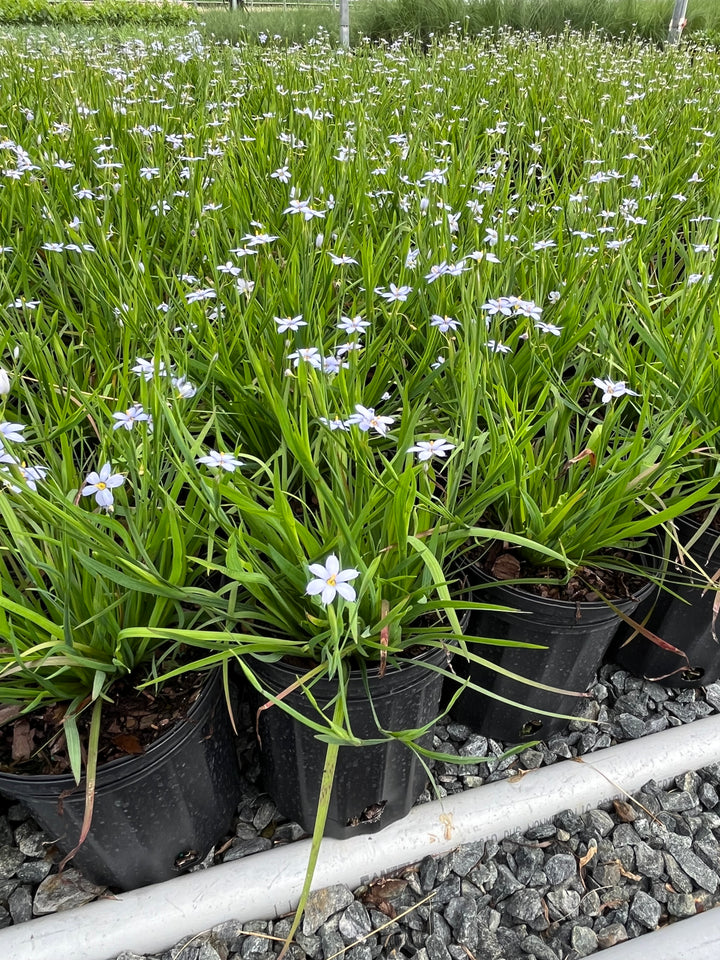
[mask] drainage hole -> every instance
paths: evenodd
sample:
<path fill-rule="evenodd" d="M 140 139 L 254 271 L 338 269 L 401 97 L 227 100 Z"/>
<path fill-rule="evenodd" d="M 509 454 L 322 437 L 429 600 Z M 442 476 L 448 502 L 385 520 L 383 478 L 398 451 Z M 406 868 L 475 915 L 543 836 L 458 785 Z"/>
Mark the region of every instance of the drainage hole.
<path fill-rule="evenodd" d="M 530 736 L 532 735 L 541 729 L 543 725 L 543 721 L 539 719 L 531 719 L 521 726 L 519 733 L 521 737 Z"/>
<path fill-rule="evenodd" d="M 349 827 L 355 827 L 365 823 L 378 823 L 382 817 L 387 801 L 381 800 L 366 807 L 358 816 L 352 817 L 348 820 L 346 825 Z"/>

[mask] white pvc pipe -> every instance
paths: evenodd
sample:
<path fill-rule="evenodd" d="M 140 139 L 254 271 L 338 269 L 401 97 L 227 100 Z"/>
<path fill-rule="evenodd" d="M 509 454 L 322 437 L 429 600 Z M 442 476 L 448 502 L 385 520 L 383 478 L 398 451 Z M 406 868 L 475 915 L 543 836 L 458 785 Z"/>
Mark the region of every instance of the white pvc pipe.
<path fill-rule="evenodd" d="M 697 960 L 703 958 L 714 960 L 720 955 L 720 909 L 713 909 L 707 912 L 666 926 L 660 929 L 602 951 L 602 960 L 686 960 Z"/>
<path fill-rule="evenodd" d="M 442 855 L 465 843 L 506 835 L 549 820 L 566 808 L 580 813 L 615 797 L 634 793 L 651 778 L 660 783 L 720 760 L 720 716 L 716 715 L 589 755 L 580 762 L 565 761 L 527 773 L 518 780 L 503 780 L 413 808 L 407 817 L 376 834 L 323 842 L 313 886 L 317 889 L 342 882 L 352 888 L 405 865 L 417 862 L 427 855 Z M 299 897 L 310 848 L 306 840 L 100 901 L 63 913 L 46 916 L 0 931 L 0 957 L 16 960 L 110 960 L 124 950 L 146 953 L 162 952 L 183 938 L 231 919 L 243 922 L 273 918 L 293 911 Z"/>

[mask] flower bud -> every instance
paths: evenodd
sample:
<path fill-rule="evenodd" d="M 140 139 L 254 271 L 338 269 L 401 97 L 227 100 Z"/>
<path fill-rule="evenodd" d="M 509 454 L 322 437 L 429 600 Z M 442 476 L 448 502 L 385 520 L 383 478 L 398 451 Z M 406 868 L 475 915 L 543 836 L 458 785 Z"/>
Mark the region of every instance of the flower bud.
<path fill-rule="evenodd" d="M 0 368 L 0 396 L 6 396 L 10 391 L 11 386 L 9 374 L 4 368 Z"/>

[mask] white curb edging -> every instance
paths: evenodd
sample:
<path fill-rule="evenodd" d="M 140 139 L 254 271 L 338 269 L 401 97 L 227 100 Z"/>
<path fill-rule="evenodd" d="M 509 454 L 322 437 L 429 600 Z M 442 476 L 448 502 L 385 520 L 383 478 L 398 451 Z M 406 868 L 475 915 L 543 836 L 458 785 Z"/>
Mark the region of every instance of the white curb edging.
<path fill-rule="evenodd" d="M 566 808 L 580 813 L 613 798 L 634 793 L 651 778 L 660 783 L 720 760 L 720 716 L 713 716 L 587 755 L 580 761 L 567 760 L 528 773 L 519 779 L 495 782 L 413 808 L 407 817 L 378 833 L 340 841 L 326 838 L 320 852 L 313 887 L 317 889 L 342 882 L 352 888 L 430 855 L 442 855 L 466 843 L 517 832 L 547 821 Z M 100 901 L 63 913 L 49 915 L 0 931 L 0 957 L 22 960 L 111 960 L 124 950 L 145 953 L 164 951 L 183 938 L 231 919 L 243 922 L 277 917 L 294 910 L 302 885 L 311 842 L 305 840 Z M 639 940 L 646 957 L 645 937 Z M 687 956 L 677 952 L 671 960 Z"/>
<path fill-rule="evenodd" d="M 720 909 L 715 908 L 708 912 L 670 924 L 658 930 L 622 943 L 602 951 L 602 960 L 683 960 L 698 960 L 704 958 L 715 960 L 720 954 Z"/>

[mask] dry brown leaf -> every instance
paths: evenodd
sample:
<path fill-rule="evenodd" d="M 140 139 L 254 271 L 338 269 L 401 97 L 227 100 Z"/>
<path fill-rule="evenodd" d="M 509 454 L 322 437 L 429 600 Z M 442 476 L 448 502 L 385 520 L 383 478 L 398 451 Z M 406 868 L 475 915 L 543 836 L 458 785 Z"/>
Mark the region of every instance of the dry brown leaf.
<path fill-rule="evenodd" d="M 509 782 L 518 782 L 522 780 L 527 774 L 531 772 L 530 770 L 520 770 L 506 779 Z"/>
<path fill-rule="evenodd" d="M 582 857 L 580 858 L 579 865 L 580 869 L 584 867 L 596 856 L 597 852 L 597 845 L 595 844 L 593 845 L 591 840 L 591 845 L 589 845 L 587 853 Z"/>
<path fill-rule="evenodd" d="M 8 704 L 6 705 L 0 706 L 0 726 L 14 719 L 20 715 L 21 707 L 16 704 Z"/>
<path fill-rule="evenodd" d="M 21 719 L 16 722 L 13 729 L 12 749 L 11 753 L 13 761 L 23 762 L 29 760 L 32 754 L 34 747 L 34 734 L 27 719 Z"/>
<path fill-rule="evenodd" d="M 642 877 L 626 870 L 625 869 L 622 864 L 618 859 L 613 862 L 619 867 L 620 874 L 625 877 L 632 880 L 637 881 L 641 881 Z"/>
<path fill-rule="evenodd" d="M 614 909 L 622 905 L 625 901 L 618 899 L 613 899 L 601 904 L 600 908 L 600 912 L 609 909 Z"/>
<path fill-rule="evenodd" d="M 119 749 L 128 754 L 144 754 L 144 749 L 139 740 L 131 734 L 121 734 L 113 738 L 113 744 Z"/>
<path fill-rule="evenodd" d="M 491 571 L 493 576 L 499 580 L 510 580 L 519 579 L 521 572 L 521 566 L 519 561 L 513 554 L 505 553 L 499 556 L 492 565 Z"/>

